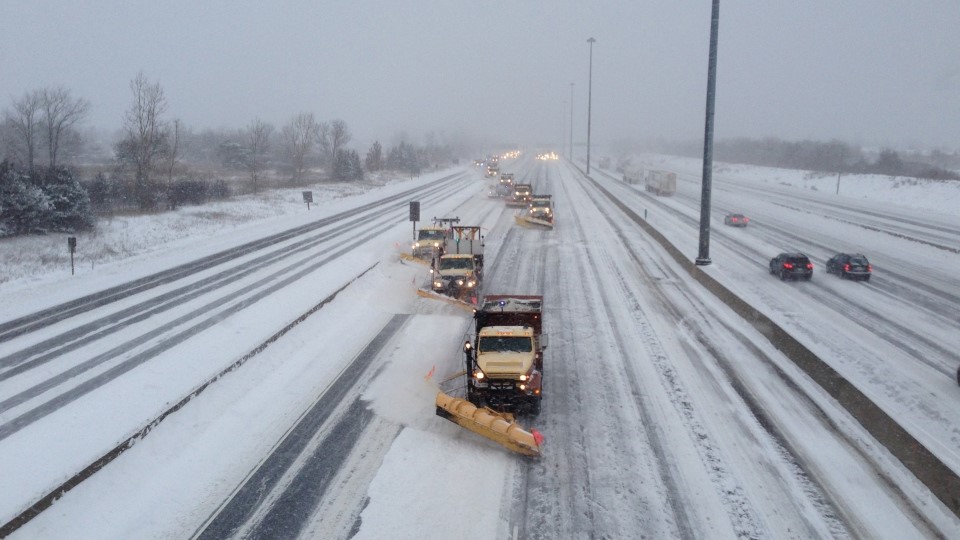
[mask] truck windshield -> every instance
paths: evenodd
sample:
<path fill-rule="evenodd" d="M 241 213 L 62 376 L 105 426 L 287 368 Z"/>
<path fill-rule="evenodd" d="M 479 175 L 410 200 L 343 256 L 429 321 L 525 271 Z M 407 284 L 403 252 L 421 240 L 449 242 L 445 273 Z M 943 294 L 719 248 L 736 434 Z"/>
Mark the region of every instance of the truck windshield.
<path fill-rule="evenodd" d="M 440 270 L 465 269 L 472 270 L 474 266 L 472 258 L 447 258 L 445 257 L 440 259 L 439 266 Z"/>
<path fill-rule="evenodd" d="M 419 230 L 418 233 L 418 240 L 424 241 L 425 240 L 443 240 L 445 236 L 445 230 Z"/>
<path fill-rule="evenodd" d="M 480 352 L 528 352 L 532 351 L 532 342 L 530 337 L 500 336 L 488 336 L 480 338 L 479 349 Z"/>

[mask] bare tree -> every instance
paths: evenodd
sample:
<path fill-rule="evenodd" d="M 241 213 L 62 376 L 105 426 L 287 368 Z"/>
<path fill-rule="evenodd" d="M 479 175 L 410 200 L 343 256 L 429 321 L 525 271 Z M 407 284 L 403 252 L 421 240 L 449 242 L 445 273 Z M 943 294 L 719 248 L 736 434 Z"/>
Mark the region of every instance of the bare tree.
<path fill-rule="evenodd" d="M 69 90 L 63 87 L 47 88 L 40 91 L 42 112 L 42 123 L 44 128 L 48 151 L 49 166 L 54 169 L 57 164 L 57 158 L 61 144 L 61 140 L 65 133 L 86 117 L 90 107 L 89 102 L 81 98 L 72 98 Z"/>
<path fill-rule="evenodd" d="M 167 102 L 162 88 L 159 83 L 151 83 L 141 71 L 131 82 L 130 86 L 134 99 L 124 118 L 124 129 L 126 136 L 124 143 L 128 145 L 130 157 L 136 169 L 135 190 L 140 207 L 146 209 L 154 206 L 150 176 L 155 160 L 161 149 L 164 131 L 164 126 L 161 118 L 167 108 Z"/>
<path fill-rule="evenodd" d="M 168 131 L 166 138 L 169 144 L 166 149 L 166 163 L 167 179 L 168 185 L 172 183 L 173 172 L 180 154 L 180 150 L 182 126 L 182 121 L 179 119 L 174 119 L 170 125 Z"/>
<path fill-rule="evenodd" d="M 333 156 L 336 157 L 338 151 L 343 149 L 352 139 L 352 135 L 347 125 L 343 120 L 338 119 L 331 122 L 330 131 L 330 149 Z"/>
<path fill-rule="evenodd" d="M 300 113 L 291 120 L 282 130 L 282 136 L 289 152 L 294 166 L 294 182 L 298 184 L 302 181 L 306 165 L 306 157 L 312 148 L 313 144 L 319 137 L 319 125 L 312 113 Z"/>
<path fill-rule="evenodd" d="M 7 110 L 5 116 L 15 135 L 15 145 L 29 172 L 34 170 L 37 140 L 41 130 L 42 102 L 42 91 L 34 90 L 25 93 L 20 99 L 14 99 L 12 103 L 12 110 Z"/>
<path fill-rule="evenodd" d="M 264 169 L 266 160 L 266 154 L 269 148 L 270 140 L 274 128 L 270 123 L 263 122 L 260 118 L 256 118 L 248 127 L 245 135 L 250 153 L 248 165 L 251 176 L 253 191 L 258 192 L 258 181 L 262 170 Z"/>
<path fill-rule="evenodd" d="M 320 122 L 318 125 L 318 134 L 317 138 L 323 163 L 329 166 L 333 165 L 333 159 L 331 147 L 331 127 L 329 122 Z"/>

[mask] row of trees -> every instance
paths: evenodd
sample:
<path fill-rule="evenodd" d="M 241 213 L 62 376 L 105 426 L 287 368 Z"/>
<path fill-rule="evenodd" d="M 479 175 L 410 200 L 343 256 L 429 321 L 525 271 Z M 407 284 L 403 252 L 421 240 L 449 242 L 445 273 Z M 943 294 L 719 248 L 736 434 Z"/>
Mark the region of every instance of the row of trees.
<path fill-rule="evenodd" d="M 842 172 L 916 177 L 921 178 L 959 180 L 960 175 L 936 165 L 917 159 L 907 159 L 892 149 L 884 149 L 874 155 L 869 155 L 860 148 L 838 141 L 786 141 L 775 138 L 755 139 L 736 138 L 716 141 L 714 149 L 716 160 L 728 162 L 835 173 Z M 689 142 L 673 146 L 671 150 L 681 154 L 696 157 L 702 157 L 702 143 Z"/>
<path fill-rule="evenodd" d="M 193 131 L 176 118 L 168 118 L 169 104 L 161 83 L 149 80 L 141 71 L 130 83 L 131 101 L 122 118 L 120 136 L 106 146 L 98 144 L 93 131 L 80 131 L 91 105 L 62 87 L 34 89 L 11 101 L 0 122 L 0 159 L 3 163 L 3 196 L 0 202 L 1 235 L 46 231 L 78 230 L 92 223 L 90 208 L 95 212 L 166 209 L 228 196 L 231 191 L 261 190 L 269 180 L 283 178 L 295 186 L 324 177 L 339 181 L 360 181 L 366 172 L 374 173 L 386 169 L 415 174 L 432 162 L 451 158 L 451 146 L 437 143 L 437 137 L 430 133 L 425 147 L 412 146 L 404 137 L 387 151 L 378 140 L 370 147 L 363 162 L 358 152 L 347 147 L 354 137 L 344 120 L 320 121 L 310 112 L 298 113 L 279 129 L 257 117 L 244 128 L 228 131 Z M 211 165 L 221 171 L 243 171 L 250 183 L 228 185 L 223 179 L 205 171 Z M 62 163 L 84 164 L 85 169 L 66 170 Z M 86 170 L 94 177 L 82 180 L 79 171 Z"/>

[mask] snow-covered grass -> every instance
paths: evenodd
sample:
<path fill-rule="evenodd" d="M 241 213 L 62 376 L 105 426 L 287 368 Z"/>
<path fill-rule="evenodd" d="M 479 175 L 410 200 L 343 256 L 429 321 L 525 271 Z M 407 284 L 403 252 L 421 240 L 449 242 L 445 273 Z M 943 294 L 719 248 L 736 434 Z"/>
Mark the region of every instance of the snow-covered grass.
<path fill-rule="evenodd" d="M 313 191 L 313 206 L 325 205 L 336 200 L 360 194 L 408 178 L 389 174 L 376 174 L 360 182 L 332 182 L 316 183 L 296 188 L 273 189 L 198 206 L 184 206 L 174 211 L 134 215 L 101 217 L 92 231 L 77 234 L 77 250 L 74 256 L 75 272 L 88 273 L 107 263 L 169 249 L 178 242 L 204 236 L 215 236 L 278 217 L 308 211 L 301 192 Z M 51 274 L 63 275 L 71 272 L 66 232 L 56 234 L 23 236 L 0 239 L 0 289 L 18 286 L 18 282 L 32 282 Z"/>
<path fill-rule="evenodd" d="M 843 199 L 857 199 L 885 205 L 889 204 L 942 214 L 955 216 L 960 208 L 960 181 L 920 179 L 911 177 L 890 176 L 873 174 L 840 174 L 838 196 Z M 837 194 L 838 174 L 830 173 L 726 163 L 714 161 L 713 178 L 733 178 L 755 185 L 772 185 L 824 194 Z M 666 169 L 699 179 L 702 173 L 702 160 L 692 158 L 658 155 L 639 155 L 632 162 L 640 164 L 646 169 Z"/>

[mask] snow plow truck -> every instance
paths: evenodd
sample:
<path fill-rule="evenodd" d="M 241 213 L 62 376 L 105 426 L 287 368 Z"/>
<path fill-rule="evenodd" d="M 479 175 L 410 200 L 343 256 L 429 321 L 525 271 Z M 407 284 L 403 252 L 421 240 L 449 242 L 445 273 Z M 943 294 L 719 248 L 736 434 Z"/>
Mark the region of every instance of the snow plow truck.
<path fill-rule="evenodd" d="M 554 215 L 551 195 L 537 194 L 533 194 L 527 209 L 515 216 L 515 220 L 518 224 L 535 228 L 551 230 L 554 225 Z"/>
<path fill-rule="evenodd" d="M 440 391 L 436 397 L 436 414 L 513 451 L 528 456 L 540 456 L 543 436 L 535 430 L 526 430 L 514 420 L 516 414 L 538 415 L 541 408 L 543 372 L 543 352 L 547 344 L 546 336 L 542 332 L 542 296 L 524 295 L 487 295 L 480 306 L 474 311 L 475 333 L 465 341 L 463 349 L 466 369 L 466 399 L 458 398 Z"/>
<path fill-rule="evenodd" d="M 467 376 L 467 400 L 477 406 L 485 406 L 501 412 L 539 414 L 541 406 L 543 369 L 543 351 L 546 347 L 546 336 L 542 334 L 542 296 L 524 295 L 487 295 L 474 313 L 475 333 L 472 340 L 468 339 L 464 344 L 464 352 Z"/>
<path fill-rule="evenodd" d="M 424 297 L 443 300 L 470 309 L 477 303 L 482 280 L 484 259 L 483 250 L 484 245 L 479 226 L 462 226 L 456 225 L 451 228 L 452 233 L 448 238 L 442 255 L 432 260 L 429 282 L 429 290 L 419 289 L 418 294 Z"/>
<path fill-rule="evenodd" d="M 513 190 L 512 196 L 506 199 L 506 206 L 513 207 L 525 207 L 530 202 L 532 194 L 532 186 L 529 184 L 515 184 Z"/>

